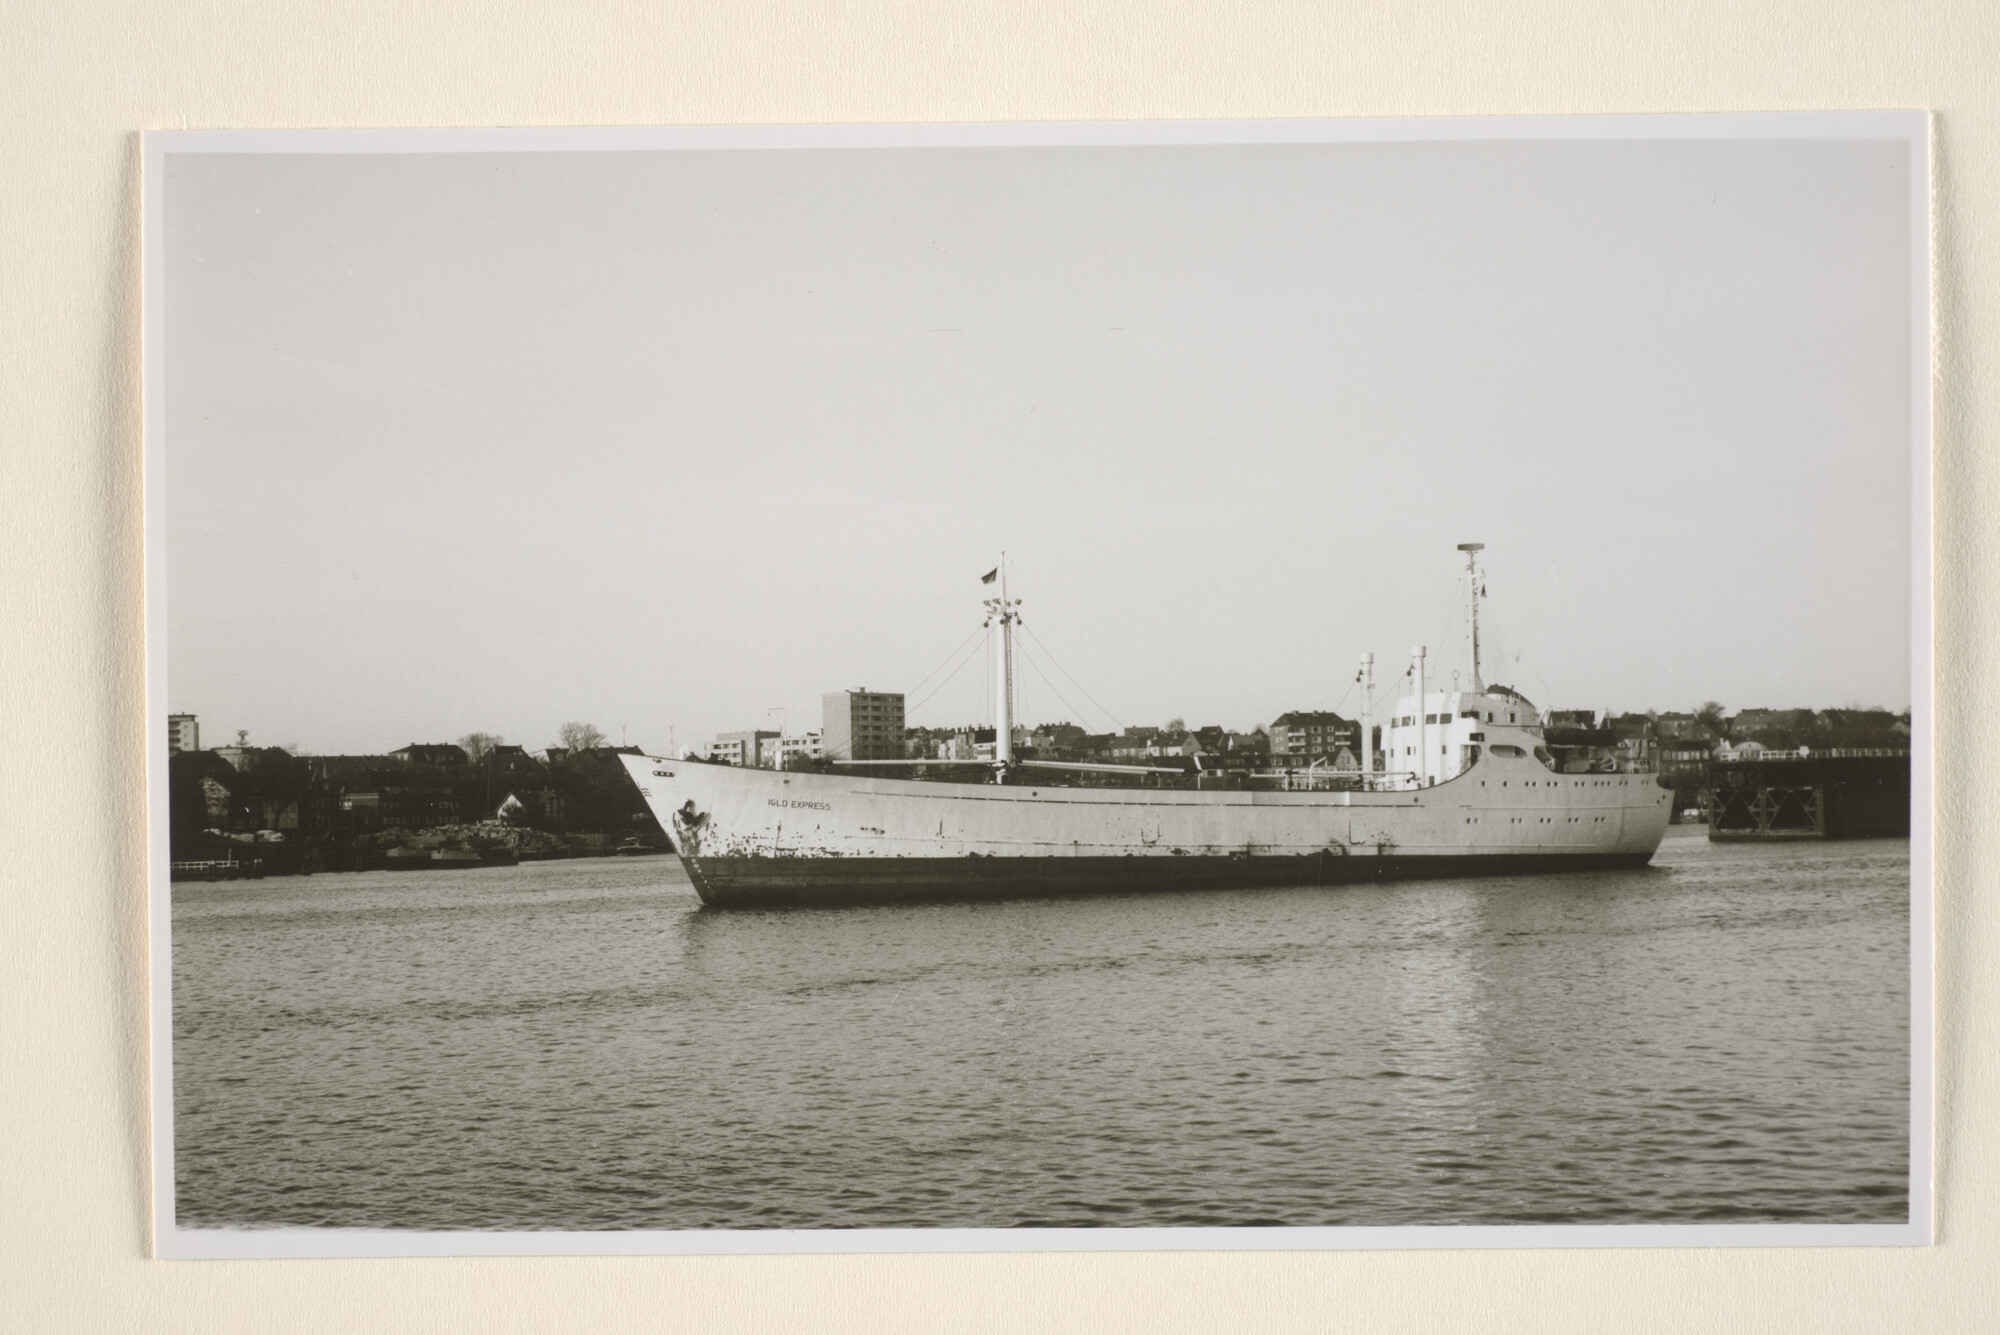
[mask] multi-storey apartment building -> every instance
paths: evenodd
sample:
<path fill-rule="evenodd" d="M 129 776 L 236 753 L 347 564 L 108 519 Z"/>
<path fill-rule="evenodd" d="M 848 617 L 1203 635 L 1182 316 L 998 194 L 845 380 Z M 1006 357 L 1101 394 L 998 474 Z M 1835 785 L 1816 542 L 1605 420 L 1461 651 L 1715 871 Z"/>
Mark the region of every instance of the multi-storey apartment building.
<path fill-rule="evenodd" d="M 822 733 L 816 730 L 799 735 L 781 735 L 767 741 L 763 747 L 766 767 L 784 769 L 787 763 L 800 758 L 818 760 L 824 753 Z"/>
<path fill-rule="evenodd" d="M 721 761 L 741 767 L 769 767 L 764 752 L 767 745 L 779 737 L 776 732 L 753 730 L 719 734 L 707 747 L 708 759 Z"/>
<path fill-rule="evenodd" d="M 823 696 L 822 746 L 827 759 L 877 760 L 905 758 L 904 696 L 900 693 L 877 693 L 862 689 L 830 693 Z"/>
<path fill-rule="evenodd" d="M 1336 756 L 1344 747 L 1358 754 L 1360 747 L 1359 725 L 1330 711 L 1292 711 L 1282 715 L 1270 724 L 1268 730 L 1270 749 L 1273 761 L 1307 761 Z"/>

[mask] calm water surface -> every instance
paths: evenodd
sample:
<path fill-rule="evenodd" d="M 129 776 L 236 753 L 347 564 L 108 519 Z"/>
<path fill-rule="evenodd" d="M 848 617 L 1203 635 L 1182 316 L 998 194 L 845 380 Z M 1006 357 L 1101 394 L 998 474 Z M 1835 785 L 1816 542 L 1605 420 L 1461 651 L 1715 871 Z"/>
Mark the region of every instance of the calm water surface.
<path fill-rule="evenodd" d="M 1644 872 L 951 906 L 728 913 L 702 910 L 673 858 L 606 859 L 448 872 L 364 873 L 173 888 L 176 1189 L 181 1224 L 511 1229 L 1824 1221 L 1897 1222 L 1907 1215 L 1909 844 L 1894 840 L 1779 848 L 1714 844 L 1675 832 Z"/>

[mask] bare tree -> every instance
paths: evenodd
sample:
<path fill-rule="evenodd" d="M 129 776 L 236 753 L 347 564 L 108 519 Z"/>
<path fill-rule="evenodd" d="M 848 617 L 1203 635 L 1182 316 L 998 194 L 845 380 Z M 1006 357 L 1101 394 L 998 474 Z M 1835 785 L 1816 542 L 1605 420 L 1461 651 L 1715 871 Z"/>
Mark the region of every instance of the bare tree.
<path fill-rule="evenodd" d="M 1709 701 L 1703 703 L 1695 714 L 1696 722 L 1708 730 L 1711 735 L 1717 737 L 1727 737 L 1729 729 L 1727 721 L 1724 716 L 1724 708 L 1719 702 Z"/>
<path fill-rule="evenodd" d="M 606 740 L 605 735 L 593 725 L 580 722 L 569 722 L 562 725 L 559 731 L 559 745 L 570 750 L 588 750 L 603 746 Z"/>
<path fill-rule="evenodd" d="M 473 732 L 459 738 L 456 743 L 467 755 L 469 760 L 474 764 L 482 763 L 505 740 L 501 736 L 479 732 Z"/>

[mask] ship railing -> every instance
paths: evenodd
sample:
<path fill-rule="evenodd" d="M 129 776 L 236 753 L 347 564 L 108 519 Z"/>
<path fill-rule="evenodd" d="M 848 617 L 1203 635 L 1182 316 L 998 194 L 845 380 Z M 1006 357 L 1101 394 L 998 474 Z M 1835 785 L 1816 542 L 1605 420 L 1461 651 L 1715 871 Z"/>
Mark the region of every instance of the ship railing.
<path fill-rule="evenodd" d="M 1748 763 L 1778 761 L 1861 758 L 1907 758 L 1910 752 L 1903 748 L 1822 748 L 1800 747 L 1787 749 L 1764 749 L 1752 752 L 1717 753 L 1708 758 L 1711 764 Z"/>
<path fill-rule="evenodd" d="M 1327 791 L 1360 789 L 1363 776 L 1357 771 L 1306 770 L 1273 772 L 1273 776 L 1286 791 Z"/>
<path fill-rule="evenodd" d="M 262 858 L 240 859 L 231 858 L 218 860 L 183 860 L 170 862 L 170 879 L 218 879 L 262 876 Z"/>
<path fill-rule="evenodd" d="M 1414 771 L 1372 771 L 1320 769 L 1252 771 L 1251 778 L 1271 783 L 1285 791 L 1401 791 L 1421 786 Z"/>

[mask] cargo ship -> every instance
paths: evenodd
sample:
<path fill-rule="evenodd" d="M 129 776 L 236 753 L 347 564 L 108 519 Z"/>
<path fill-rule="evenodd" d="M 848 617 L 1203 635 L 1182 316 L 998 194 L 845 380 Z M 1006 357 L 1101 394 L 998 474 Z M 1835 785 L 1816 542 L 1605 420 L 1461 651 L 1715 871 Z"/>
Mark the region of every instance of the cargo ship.
<path fill-rule="evenodd" d="M 748 768 L 687 758 L 622 756 L 645 802 L 666 831 L 702 902 L 715 907 L 791 907 L 1355 882 L 1427 877 L 1512 875 L 1644 866 L 1656 851 L 1671 816 L 1671 795 L 1642 764 L 1606 760 L 1580 773 L 1551 753 L 1537 707 L 1512 687 L 1484 684 L 1479 664 L 1480 544 L 1465 544 L 1471 662 L 1469 689 L 1431 689 L 1424 646 L 1412 647 L 1409 688 L 1378 728 L 1372 727 L 1374 655 L 1362 657 L 1363 718 L 1359 767 L 1255 777 L 1240 786 L 1212 790 L 1178 767 L 1075 763 L 1017 754 L 1013 732 L 1014 631 L 1021 601 L 1008 595 L 1005 560 L 981 581 L 998 589 L 983 603 L 994 646 L 997 725 L 992 759 L 952 766 L 934 759 L 831 760 L 825 773 Z"/>

